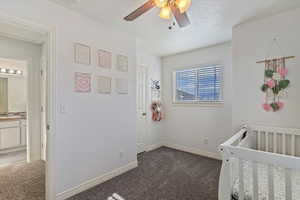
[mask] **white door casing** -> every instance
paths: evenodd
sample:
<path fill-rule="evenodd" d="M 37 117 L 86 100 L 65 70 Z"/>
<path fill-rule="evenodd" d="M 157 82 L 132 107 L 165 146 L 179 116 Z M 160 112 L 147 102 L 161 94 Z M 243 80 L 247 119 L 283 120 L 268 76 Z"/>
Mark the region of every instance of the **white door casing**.
<path fill-rule="evenodd" d="M 41 67 L 40 72 L 41 70 L 41 78 L 40 83 L 41 89 L 40 87 L 41 101 L 41 159 L 45 161 L 47 160 L 46 154 L 47 144 L 47 109 L 48 111 L 47 104 L 47 58 L 47 44 L 45 43 L 44 42 L 42 52 Z"/>
<path fill-rule="evenodd" d="M 137 69 L 137 74 L 136 72 L 137 77 L 136 81 L 137 81 L 136 85 L 137 91 L 137 98 L 136 102 L 137 110 L 136 115 L 137 113 L 137 153 L 145 152 L 146 148 L 146 144 L 145 140 L 147 133 L 147 82 L 147 67 L 143 66 L 138 66 Z"/>

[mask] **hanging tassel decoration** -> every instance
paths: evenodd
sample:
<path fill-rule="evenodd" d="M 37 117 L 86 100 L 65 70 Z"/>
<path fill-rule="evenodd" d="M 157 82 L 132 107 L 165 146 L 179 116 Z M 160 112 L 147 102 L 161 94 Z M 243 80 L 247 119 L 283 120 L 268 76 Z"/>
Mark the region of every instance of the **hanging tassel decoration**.
<path fill-rule="evenodd" d="M 283 103 L 280 99 L 281 95 L 279 94 L 282 92 L 290 85 L 290 81 L 286 78 L 288 71 L 286 67 L 286 58 L 285 57 L 271 60 L 266 60 L 265 63 L 264 79 L 264 83 L 261 87 L 261 90 L 266 94 L 265 98 L 265 102 L 262 106 L 264 110 L 268 112 L 272 110 L 274 112 L 281 110 L 284 106 L 284 101 Z"/>

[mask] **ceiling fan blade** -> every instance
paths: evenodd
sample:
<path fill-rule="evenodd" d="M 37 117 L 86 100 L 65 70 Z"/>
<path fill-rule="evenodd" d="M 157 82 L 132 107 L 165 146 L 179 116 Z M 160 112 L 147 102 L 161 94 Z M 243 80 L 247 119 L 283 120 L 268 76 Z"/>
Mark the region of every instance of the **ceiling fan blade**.
<path fill-rule="evenodd" d="M 144 4 L 133 12 L 124 18 L 127 21 L 132 21 L 134 20 L 145 13 L 151 9 L 155 6 L 155 4 L 154 0 L 150 0 Z"/>
<path fill-rule="evenodd" d="M 178 7 L 174 5 L 170 7 L 172 8 L 171 9 L 174 16 L 178 24 L 181 28 L 185 27 L 191 24 L 189 19 L 186 13 L 185 11 L 185 13 L 181 13 Z"/>

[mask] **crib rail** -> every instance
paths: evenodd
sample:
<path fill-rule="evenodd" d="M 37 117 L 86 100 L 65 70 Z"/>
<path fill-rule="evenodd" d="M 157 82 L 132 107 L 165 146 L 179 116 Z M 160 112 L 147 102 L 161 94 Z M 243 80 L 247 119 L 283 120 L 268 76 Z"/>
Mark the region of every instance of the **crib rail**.
<path fill-rule="evenodd" d="M 227 147 L 231 155 L 229 156 L 244 160 L 252 161 L 260 163 L 273 165 L 278 166 L 285 168 L 295 169 L 296 170 L 300 170 L 300 158 L 287 155 L 280 154 L 276 154 L 269 152 L 259 151 L 241 147 L 234 147 L 231 146 Z"/>
<path fill-rule="evenodd" d="M 258 190 L 259 186 L 258 177 L 258 164 L 263 164 L 267 165 L 268 189 L 268 199 L 273 200 L 275 194 L 274 183 L 274 166 L 284 168 L 285 170 L 285 200 L 292 200 L 292 171 L 295 170 L 300 171 L 300 157 L 295 157 L 296 151 L 296 137 L 300 135 L 300 129 L 292 129 L 257 126 L 249 126 L 251 127 L 244 126 L 241 130 L 224 143 L 220 145 L 219 149 L 222 153 L 223 157 L 223 162 L 220 179 L 219 188 L 219 200 L 231 200 L 233 181 L 232 182 L 233 176 L 231 168 L 231 161 L 234 159 L 238 161 L 238 171 L 237 175 L 239 180 L 238 191 L 239 196 L 238 198 L 243 200 L 245 196 L 244 189 L 244 165 L 246 161 L 252 163 L 252 172 L 253 184 L 252 188 L 253 200 L 258 200 Z M 246 148 L 243 144 L 247 140 L 251 140 L 251 138 L 256 140 L 257 149 Z M 288 138 L 290 142 L 286 142 Z"/>
<path fill-rule="evenodd" d="M 282 154 L 295 156 L 296 154 L 296 138 L 300 136 L 300 130 L 298 129 L 282 128 L 272 127 L 256 126 L 252 126 L 251 128 L 253 133 L 255 133 L 257 138 L 257 150 L 261 150 L 269 152 L 278 153 Z"/>

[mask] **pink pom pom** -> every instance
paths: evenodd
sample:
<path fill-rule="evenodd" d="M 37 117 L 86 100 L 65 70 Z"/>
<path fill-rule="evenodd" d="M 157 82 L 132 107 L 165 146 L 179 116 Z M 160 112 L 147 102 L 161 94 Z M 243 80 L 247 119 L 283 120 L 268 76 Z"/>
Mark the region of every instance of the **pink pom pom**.
<path fill-rule="evenodd" d="M 274 88 L 276 84 L 275 85 L 275 81 L 271 79 L 272 80 L 267 81 L 267 83 L 265 84 L 267 84 L 269 88 Z"/>
<path fill-rule="evenodd" d="M 267 112 L 268 112 L 273 108 L 267 103 L 263 103 L 265 104 L 262 104 L 263 109 Z"/>
<path fill-rule="evenodd" d="M 278 69 L 278 73 L 282 76 L 280 77 L 285 77 L 287 75 L 288 71 L 288 69 L 286 68 L 282 68 L 282 67 Z"/>
<path fill-rule="evenodd" d="M 284 107 L 284 103 L 282 102 L 277 102 L 277 103 L 279 110 L 283 108 Z"/>

